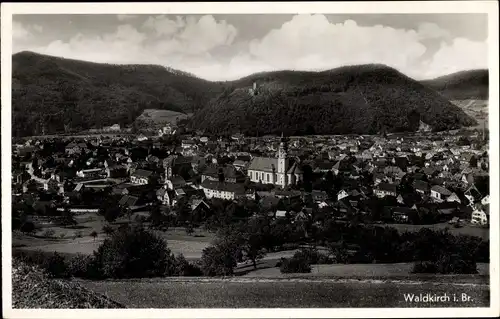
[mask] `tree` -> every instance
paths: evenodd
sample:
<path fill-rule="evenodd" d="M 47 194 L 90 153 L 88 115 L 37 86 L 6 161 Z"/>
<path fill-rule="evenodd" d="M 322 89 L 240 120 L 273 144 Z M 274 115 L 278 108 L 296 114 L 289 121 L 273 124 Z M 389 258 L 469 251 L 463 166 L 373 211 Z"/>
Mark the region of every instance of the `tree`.
<path fill-rule="evenodd" d="M 236 267 L 237 263 L 237 249 L 235 245 L 230 243 L 222 241 L 214 245 L 208 247 L 203 250 L 201 262 L 201 268 L 205 276 L 225 276 L 232 275 L 234 267 Z"/>
<path fill-rule="evenodd" d="M 185 227 L 186 234 L 189 236 L 190 236 L 194 233 L 194 229 L 192 224 L 190 223 L 188 223 Z"/>
<path fill-rule="evenodd" d="M 68 206 L 67 205 L 64 209 L 62 216 L 62 221 L 64 225 L 72 226 L 77 224 L 77 223 L 74 217 L 74 214 L 73 214 Z"/>
<path fill-rule="evenodd" d="M 104 210 L 104 217 L 107 222 L 111 223 L 115 221 L 120 215 L 121 214 L 121 210 L 119 207 L 115 206 L 110 206 L 112 207 L 106 207 Z"/>
<path fill-rule="evenodd" d="M 294 257 L 288 259 L 284 258 L 281 259 L 280 272 L 283 273 L 310 273 L 311 271 L 311 267 L 307 259 L 302 255 L 298 255 L 300 256 L 292 256 Z"/>
<path fill-rule="evenodd" d="M 252 218 L 236 226 L 229 226 L 219 231 L 218 238 L 222 241 L 235 243 L 252 263 L 255 269 L 257 268 L 257 260 L 261 259 L 265 254 L 264 249 L 268 244 L 270 237 L 271 230 L 269 225 L 264 218 Z"/>
<path fill-rule="evenodd" d="M 35 230 L 35 225 L 31 222 L 27 221 L 22 225 L 20 229 L 21 231 L 22 232 L 26 234 L 30 234 L 34 232 Z"/>
<path fill-rule="evenodd" d="M 131 208 L 127 205 L 123 205 L 125 206 L 121 206 L 121 215 L 126 216 L 128 217 L 129 221 L 130 222 L 131 222 L 131 218 L 133 214 Z"/>
<path fill-rule="evenodd" d="M 131 278 L 161 276 L 165 273 L 166 269 L 171 267 L 173 262 L 173 257 L 164 240 L 155 234 L 146 230 L 141 227 L 125 227 L 112 234 L 111 238 L 107 238 L 94 254 L 96 260 L 105 277 L 120 278 Z"/>
<path fill-rule="evenodd" d="M 43 237 L 50 238 L 51 238 L 55 235 L 55 231 L 52 229 L 48 229 L 43 233 Z"/>
<path fill-rule="evenodd" d="M 164 213 L 159 205 L 154 205 L 151 210 L 150 213 L 150 219 L 151 223 L 150 227 L 160 229 L 166 231 L 170 225 L 170 221 L 168 217 Z"/>
<path fill-rule="evenodd" d="M 102 230 L 107 236 L 111 235 L 114 231 L 114 230 L 110 225 L 107 225 L 103 226 Z"/>
<path fill-rule="evenodd" d="M 98 234 L 95 230 L 91 232 L 90 235 L 91 236 L 94 238 L 94 242 L 95 241 L 98 235 Z"/>
<path fill-rule="evenodd" d="M 477 160 L 476 156 L 473 155 L 473 157 L 472 155 L 469 161 L 469 166 L 474 168 L 477 167 L 478 159 Z"/>

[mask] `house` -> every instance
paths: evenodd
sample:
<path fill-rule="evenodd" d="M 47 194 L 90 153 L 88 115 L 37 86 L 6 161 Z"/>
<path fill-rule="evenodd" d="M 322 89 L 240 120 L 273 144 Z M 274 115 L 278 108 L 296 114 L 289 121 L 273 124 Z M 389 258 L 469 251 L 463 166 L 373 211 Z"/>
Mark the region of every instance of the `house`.
<path fill-rule="evenodd" d="M 114 125 L 107 127 L 104 128 L 104 131 L 111 132 L 116 132 L 120 131 L 120 125 L 118 124 L 114 124 Z"/>
<path fill-rule="evenodd" d="M 446 198 L 447 203 L 448 202 L 452 202 L 461 203 L 461 201 L 457 194 L 453 192 L 451 195 Z"/>
<path fill-rule="evenodd" d="M 165 171 L 165 176 L 167 179 L 175 175 L 179 175 L 183 171 L 188 171 L 192 169 L 192 163 L 193 157 L 187 157 L 179 155 L 171 155 L 163 160 L 163 167 Z"/>
<path fill-rule="evenodd" d="M 376 186 L 375 186 L 373 191 L 376 196 L 380 198 L 382 198 L 386 196 L 392 196 L 396 197 L 397 195 L 397 187 L 395 184 L 385 183 L 381 183 Z"/>
<path fill-rule="evenodd" d="M 167 189 L 172 190 L 173 190 L 184 187 L 186 184 L 186 182 L 182 176 L 176 175 L 166 180 L 165 182 Z"/>
<path fill-rule="evenodd" d="M 408 223 L 410 219 L 416 212 L 417 211 L 412 208 L 406 207 L 394 207 L 391 209 L 392 213 L 392 217 L 394 221 L 401 223 Z"/>
<path fill-rule="evenodd" d="M 245 170 L 248 164 L 248 162 L 238 159 L 233 162 L 233 166 L 237 169 L 235 170 L 243 171 Z"/>
<path fill-rule="evenodd" d="M 319 203 L 329 198 L 326 192 L 317 190 L 313 190 L 311 193 L 312 198 L 314 202 Z"/>
<path fill-rule="evenodd" d="M 115 178 L 126 177 L 128 173 L 127 174 L 127 169 L 125 166 L 121 165 L 112 165 L 105 168 L 107 178 Z"/>
<path fill-rule="evenodd" d="M 429 185 L 427 182 L 420 180 L 414 180 L 413 184 L 412 185 L 415 191 L 415 192 L 419 193 L 423 195 L 427 195 L 429 191 Z"/>
<path fill-rule="evenodd" d="M 278 157 L 276 158 L 257 157 L 253 158 L 248 168 L 247 173 L 252 182 L 278 185 L 282 187 L 296 184 L 303 179 L 303 173 L 297 162 L 291 163 L 287 153 L 287 140 L 282 137 L 278 152 Z"/>
<path fill-rule="evenodd" d="M 342 190 L 338 192 L 337 196 L 337 200 L 339 201 L 343 199 L 344 198 L 348 197 L 349 195 L 346 190 Z"/>
<path fill-rule="evenodd" d="M 69 154 L 70 155 L 77 154 L 81 153 L 82 149 L 80 148 L 79 144 L 78 144 L 74 142 L 70 142 L 65 148 L 65 153 Z"/>
<path fill-rule="evenodd" d="M 276 189 L 274 192 L 274 196 L 281 199 L 282 198 L 300 198 L 302 194 L 302 192 L 297 190 L 290 190 Z"/>
<path fill-rule="evenodd" d="M 138 169 L 131 175 L 130 179 L 133 184 L 145 185 L 153 182 L 153 172 L 151 171 L 146 170 L 142 169 Z"/>
<path fill-rule="evenodd" d="M 138 197 L 130 195 L 125 195 L 120 199 L 119 204 L 119 206 L 124 207 L 135 207 L 139 199 Z"/>
<path fill-rule="evenodd" d="M 214 181 L 206 180 L 201 183 L 201 188 L 205 194 L 206 198 L 218 198 L 222 199 L 231 200 L 246 197 L 246 193 L 243 184 L 235 183 L 229 183 Z"/>
<path fill-rule="evenodd" d="M 227 183 L 235 183 L 244 181 L 244 176 L 240 175 L 236 169 L 232 165 L 227 165 L 222 167 L 212 164 L 206 167 L 201 176 L 201 180 L 202 182 L 206 180 L 215 181 L 220 181 L 222 180 Z"/>
<path fill-rule="evenodd" d="M 287 216 L 287 211 L 283 210 L 277 210 L 274 215 L 274 218 L 286 218 Z"/>
<path fill-rule="evenodd" d="M 191 212 L 192 218 L 195 221 L 199 221 L 206 220 L 207 217 L 211 214 L 212 210 L 209 204 L 208 204 L 202 199 L 195 196 L 190 199 L 189 204 L 191 208 Z"/>
<path fill-rule="evenodd" d="M 137 137 L 137 140 L 141 142 L 144 141 L 148 140 L 148 139 L 145 135 L 141 134 Z"/>
<path fill-rule="evenodd" d="M 332 170 L 333 164 L 332 162 L 319 160 L 314 162 L 314 170 L 312 170 L 316 173 L 325 173 L 331 170 Z"/>
<path fill-rule="evenodd" d="M 18 171 L 12 173 L 12 179 L 13 183 L 22 184 L 30 179 L 31 177 L 29 173 L 25 171 Z"/>
<path fill-rule="evenodd" d="M 95 178 L 104 178 L 105 176 L 105 172 L 100 168 L 96 168 L 92 169 L 88 169 L 82 170 L 77 171 L 76 176 L 82 178 L 88 179 Z"/>
<path fill-rule="evenodd" d="M 478 205 L 473 211 L 471 215 L 471 223 L 479 225 L 485 225 L 489 224 L 489 204 L 485 205 Z"/>
<path fill-rule="evenodd" d="M 182 148 L 185 149 L 191 149 L 196 147 L 196 145 L 195 141 L 191 140 L 182 140 L 181 145 Z"/>
<path fill-rule="evenodd" d="M 167 189 L 165 186 L 156 191 L 156 195 L 158 200 L 164 205 L 170 206 L 172 203 L 173 198 L 175 195 L 172 190 Z"/>
<path fill-rule="evenodd" d="M 112 190 L 112 194 L 115 195 L 125 195 L 129 194 L 129 188 L 130 188 L 133 186 L 127 183 L 121 183 L 123 184 L 118 184 L 113 187 Z"/>
<path fill-rule="evenodd" d="M 430 193 L 431 198 L 438 202 L 439 202 L 446 200 L 449 196 L 453 195 L 451 194 L 453 193 L 444 187 L 438 185 L 434 185 L 431 189 L 431 195 Z"/>

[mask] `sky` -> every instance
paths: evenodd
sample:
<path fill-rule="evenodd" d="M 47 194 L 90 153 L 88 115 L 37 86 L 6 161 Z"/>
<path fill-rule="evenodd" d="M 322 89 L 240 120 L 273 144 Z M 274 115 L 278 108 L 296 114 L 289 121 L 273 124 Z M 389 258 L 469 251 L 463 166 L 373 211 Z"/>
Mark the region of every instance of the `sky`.
<path fill-rule="evenodd" d="M 463 70 L 488 67 L 487 47 L 488 23 L 486 14 L 302 14 L 298 15 L 282 14 L 180 15 L 134 15 L 88 14 L 84 15 L 64 14 L 42 15 L 13 15 L 13 53 L 27 50 L 62 57 L 96 62 L 126 64 L 158 64 L 189 72 L 207 80 L 233 80 L 253 73 L 274 70 L 324 70 L 346 65 L 373 63 L 386 64 L 418 80 L 432 78 Z"/>

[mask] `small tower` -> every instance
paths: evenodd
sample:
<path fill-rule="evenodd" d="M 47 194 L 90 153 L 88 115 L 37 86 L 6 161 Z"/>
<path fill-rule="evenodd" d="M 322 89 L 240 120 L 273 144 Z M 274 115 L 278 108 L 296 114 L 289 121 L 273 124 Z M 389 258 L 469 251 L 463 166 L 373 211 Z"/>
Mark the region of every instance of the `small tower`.
<path fill-rule="evenodd" d="M 287 182 L 287 175 L 286 175 L 288 167 L 287 150 L 287 140 L 283 137 L 283 133 L 282 132 L 281 139 L 281 140 L 278 152 L 278 163 L 277 176 L 278 178 L 277 183 L 283 187 L 286 187 L 288 183 Z"/>

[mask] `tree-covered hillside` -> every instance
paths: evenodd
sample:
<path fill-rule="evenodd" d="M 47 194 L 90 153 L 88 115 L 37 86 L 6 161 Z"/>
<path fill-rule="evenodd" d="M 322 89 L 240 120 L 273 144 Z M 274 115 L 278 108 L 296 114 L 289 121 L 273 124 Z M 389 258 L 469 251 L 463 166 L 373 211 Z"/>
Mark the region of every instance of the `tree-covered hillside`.
<path fill-rule="evenodd" d="M 209 100 L 221 93 L 223 84 L 204 80 L 183 72 L 155 65 L 117 65 L 94 63 L 48 56 L 30 52 L 21 52 L 13 55 L 13 85 L 12 100 L 13 122 L 13 136 L 19 136 L 46 133 L 50 133 L 101 127 L 118 123 L 122 125 L 129 124 L 146 109 L 164 109 L 187 113 L 203 107 Z"/>
<path fill-rule="evenodd" d="M 352 133 L 369 134 L 383 131 L 396 132 L 417 130 L 421 119 L 435 130 L 443 130 L 476 124 L 474 120 L 433 90 L 389 67 L 382 65 L 358 65 L 344 67 L 322 72 L 306 72 L 286 71 L 263 73 L 257 74 L 232 82 L 219 97 L 196 113 L 192 123 L 195 127 L 214 133 L 225 134 L 239 131 L 253 135 L 286 133 L 284 134 L 343 134 Z M 257 84 L 257 90 L 252 90 L 253 82 Z"/>
<path fill-rule="evenodd" d="M 423 84 L 428 86 L 435 90 L 444 96 L 449 100 L 468 100 L 473 99 L 484 100 L 488 100 L 489 88 L 489 74 L 487 69 L 480 69 L 478 70 L 470 70 L 458 72 L 430 80 L 422 81 Z"/>

